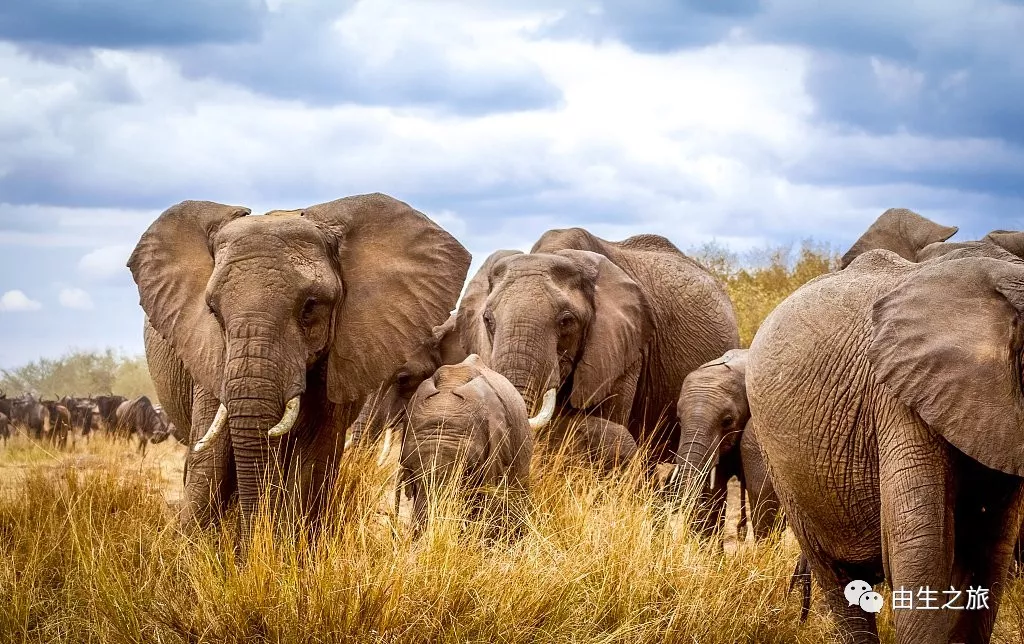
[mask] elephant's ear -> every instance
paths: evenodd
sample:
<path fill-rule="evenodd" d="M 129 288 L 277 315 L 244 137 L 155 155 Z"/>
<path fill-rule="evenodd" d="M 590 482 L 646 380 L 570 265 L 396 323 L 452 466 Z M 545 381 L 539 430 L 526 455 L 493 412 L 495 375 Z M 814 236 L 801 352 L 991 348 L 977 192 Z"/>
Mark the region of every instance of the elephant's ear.
<path fill-rule="evenodd" d="M 984 240 L 990 241 L 1006 250 L 1019 258 L 1024 259 L 1024 231 L 1013 231 L 997 230 L 989 233 L 985 236 Z"/>
<path fill-rule="evenodd" d="M 988 258 L 967 258 L 946 261 L 924 267 L 873 304 L 873 333 L 868 355 L 878 381 L 887 385 L 900 401 L 909 406 L 931 427 L 961 451 L 986 466 L 1017 476 L 1024 475 L 1024 403 L 1021 375 L 1024 338 L 1024 266 Z"/>
<path fill-rule="evenodd" d="M 529 466 L 533 451 L 533 436 L 529 426 L 528 414 L 524 400 L 514 386 L 502 375 L 482 365 L 477 360 L 476 364 L 480 369 L 480 375 L 489 391 L 489 395 L 485 396 L 488 415 L 488 460 L 484 475 L 485 485 L 496 485 L 507 476 L 510 482 L 524 487 L 528 487 Z"/>
<path fill-rule="evenodd" d="M 876 249 L 884 249 L 892 251 L 909 261 L 915 261 L 919 251 L 929 244 L 946 240 L 957 232 L 958 228 L 954 226 L 943 226 L 910 210 L 902 208 L 892 208 L 885 211 L 864 233 L 841 258 L 841 268 L 845 268 L 858 256 L 868 251 Z"/>
<path fill-rule="evenodd" d="M 465 353 L 475 353 L 485 358 L 485 362 L 490 359 L 491 349 L 489 336 L 481 318 L 486 301 L 490 291 L 490 273 L 494 266 L 504 258 L 522 253 L 516 250 L 498 250 L 488 256 L 475 275 L 467 284 L 459 304 L 456 316 L 456 333 Z"/>
<path fill-rule="evenodd" d="M 445 323 L 434 328 L 433 333 L 437 346 L 441 365 L 456 364 L 470 356 L 464 347 L 456 328 L 457 315 L 453 313 Z"/>
<path fill-rule="evenodd" d="M 594 284 L 594 313 L 588 329 L 582 352 L 574 371 L 571 399 L 572 406 L 582 409 L 602 402 L 610 395 L 616 382 L 628 368 L 640 360 L 653 331 L 653 321 L 648 303 L 639 285 L 622 270 L 606 257 L 590 251 L 565 250 L 556 253 L 575 261 Z"/>
<path fill-rule="evenodd" d="M 358 403 L 401 365 L 408 355 L 430 337 L 432 328 L 444 321 L 454 307 L 470 264 L 471 255 L 455 238 L 431 220 L 405 203 L 384 194 L 375 193 L 344 198 L 305 209 L 303 215 L 337 238 L 342 281 L 345 291 L 344 299 L 334 316 L 333 342 L 328 359 L 328 397 L 336 404 Z"/>
<path fill-rule="evenodd" d="M 214 268 L 212 238 L 226 224 L 251 212 L 248 208 L 203 201 L 184 201 L 164 211 L 142 235 L 127 263 L 139 290 L 141 306 L 154 330 L 167 341 L 197 383 L 215 396 L 220 396 L 225 358 L 225 346 L 222 329 L 206 302 L 206 288 Z"/>

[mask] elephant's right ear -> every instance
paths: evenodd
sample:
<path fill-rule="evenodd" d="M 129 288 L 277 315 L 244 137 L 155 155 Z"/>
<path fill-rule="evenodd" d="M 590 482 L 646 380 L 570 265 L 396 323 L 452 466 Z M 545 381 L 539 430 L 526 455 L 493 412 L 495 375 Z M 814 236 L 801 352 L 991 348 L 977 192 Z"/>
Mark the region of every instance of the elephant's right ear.
<path fill-rule="evenodd" d="M 522 253 L 516 250 L 498 250 L 489 255 L 474 276 L 467 284 L 460 301 L 456 315 L 456 334 L 466 354 L 475 353 L 483 357 L 485 362 L 489 361 L 491 352 L 490 338 L 482 321 L 483 310 L 490 291 L 490 273 L 494 266 L 504 258 Z"/>
<path fill-rule="evenodd" d="M 868 354 L 877 379 L 955 447 L 987 467 L 1018 476 L 1024 475 L 1024 395 L 1022 391 L 1022 353 L 1024 342 L 1024 265 L 980 257 L 951 260 L 923 267 L 889 293 L 875 302 L 872 314 L 873 332 Z"/>
<path fill-rule="evenodd" d="M 840 267 L 845 268 L 859 255 L 875 249 L 884 249 L 892 251 L 909 261 L 916 261 L 917 253 L 929 244 L 947 240 L 958 231 L 958 227 L 941 225 L 905 208 L 890 208 L 883 213 L 861 236 L 842 257 Z"/>
<path fill-rule="evenodd" d="M 199 385 L 216 396 L 220 396 L 225 358 L 225 346 L 222 329 L 207 305 L 205 291 L 214 268 L 214 259 L 211 243 L 212 238 L 224 225 L 251 212 L 248 208 L 205 201 L 184 201 L 165 210 L 143 234 L 130 257 L 127 264 L 138 287 L 141 305 L 152 327 L 166 340 Z"/>

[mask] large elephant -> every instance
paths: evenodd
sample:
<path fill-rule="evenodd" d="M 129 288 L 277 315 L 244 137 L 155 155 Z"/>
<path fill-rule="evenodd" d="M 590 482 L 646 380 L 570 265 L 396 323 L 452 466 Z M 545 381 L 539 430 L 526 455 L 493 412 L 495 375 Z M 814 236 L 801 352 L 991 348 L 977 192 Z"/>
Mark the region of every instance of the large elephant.
<path fill-rule="evenodd" d="M 624 426 L 637 443 L 649 442 L 654 460 L 669 461 L 679 436 L 675 405 L 684 376 L 701 364 L 740 344 L 734 311 L 723 284 L 706 269 L 686 256 L 666 239 L 655 235 L 639 235 L 620 242 L 605 241 L 580 228 L 547 231 L 527 254 L 503 250 L 492 256 L 468 285 L 457 313 L 457 325 L 471 352 L 480 354 L 491 367 L 508 378 L 523 396 L 531 412 L 545 392 L 555 390 L 561 416 L 551 429 L 570 423 L 599 426 L 596 433 L 616 435 Z"/>
<path fill-rule="evenodd" d="M 380 193 L 348 197 L 298 210 L 251 216 L 248 208 L 201 201 L 185 201 L 168 209 L 146 230 L 128 261 L 147 317 L 144 342 L 157 394 L 173 424 L 188 431 L 195 448 L 188 455 L 182 520 L 206 525 L 214 521 L 237 488 L 243 544 L 249 540 L 257 507 L 266 500 L 273 513 L 286 506 L 315 522 L 323 506 L 325 486 L 333 480 L 345 430 L 357 416 L 366 398 L 453 309 L 470 263 L 469 253 L 448 233 L 407 204 Z"/>
<path fill-rule="evenodd" d="M 946 241 L 958 231 L 958 227 L 941 225 L 905 208 L 889 208 L 881 215 L 875 221 L 841 258 L 840 267 L 844 269 L 855 259 L 862 254 L 871 250 L 880 249 L 889 250 L 910 261 L 916 261 L 918 252 L 930 244 Z"/>
<path fill-rule="evenodd" d="M 549 421 L 554 406 L 549 406 L 544 415 L 528 418 L 525 404 L 515 387 L 504 377 L 485 366 L 474 353 L 458 364 L 442 366 L 418 387 L 409 405 L 408 428 L 403 440 L 399 486 L 395 498 L 405 487 L 413 501 L 413 519 L 418 530 L 425 526 L 429 512 L 429 499 L 437 495 L 442 485 L 460 485 L 468 493 L 485 494 L 485 502 L 498 500 L 494 495 L 518 504 L 529 491 L 530 463 L 533 451 L 533 432 L 541 428 Z"/>
<path fill-rule="evenodd" d="M 884 249 L 865 253 L 844 270 L 809 281 L 779 305 L 758 330 L 748 354 L 747 387 L 754 429 L 768 463 L 771 478 L 788 520 L 848 641 L 877 642 L 875 616 L 844 600 L 844 587 L 855 580 L 909 590 L 918 601 L 923 591 L 990 589 L 989 610 L 898 610 L 893 614 L 898 642 L 988 642 L 996 615 L 1002 586 L 1022 518 L 1024 462 L 1024 400 L 1021 377 L 1024 340 L 1024 263 L 1006 253 L 1006 260 L 974 255 L 972 249 L 959 249 L 925 263 L 911 263 Z"/>
<path fill-rule="evenodd" d="M 744 509 L 737 530 L 739 539 L 743 541 L 746 516 L 746 498 L 749 494 L 751 526 L 755 539 L 762 539 L 769 535 L 779 515 L 779 505 L 753 432 L 746 431 L 750 416 L 745 384 L 747 350 L 734 349 L 694 370 L 685 379 L 680 393 L 678 406 L 681 429 L 680 442 L 677 451 L 677 468 L 671 481 L 674 487 L 697 492 L 701 509 L 696 523 L 703 533 L 712 534 L 724 525 L 728 483 L 734 476 L 739 480 L 741 500 Z"/>

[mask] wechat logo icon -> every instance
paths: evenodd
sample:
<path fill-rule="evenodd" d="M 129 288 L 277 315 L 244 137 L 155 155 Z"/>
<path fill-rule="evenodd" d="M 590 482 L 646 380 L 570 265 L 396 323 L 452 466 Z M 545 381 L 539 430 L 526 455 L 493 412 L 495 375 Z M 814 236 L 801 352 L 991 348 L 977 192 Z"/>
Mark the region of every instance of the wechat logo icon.
<path fill-rule="evenodd" d="M 860 580 L 855 580 L 846 585 L 844 593 L 847 600 L 851 606 L 857 605 L 866 612 L 871 613 L 879 613 L 884 605 L 884 598 L 878 593 L 873 591 L 871 585 L 864 581 Z"/>

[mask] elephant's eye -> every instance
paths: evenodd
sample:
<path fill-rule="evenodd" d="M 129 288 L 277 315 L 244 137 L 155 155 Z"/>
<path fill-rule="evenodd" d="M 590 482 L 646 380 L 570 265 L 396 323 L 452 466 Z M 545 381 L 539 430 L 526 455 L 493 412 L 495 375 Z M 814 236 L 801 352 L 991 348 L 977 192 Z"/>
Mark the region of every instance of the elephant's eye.
<path fill-rule="evenodd" d="M 403 371 L 398 374 L 396 378 L 396 383 L 400 388 L 404 388 L 408 385 L 411 378 L 411 373 Z"/>
<path fill-rule="evenodd" d="M 567 311 L 560 314 L 558 320 L 559 325 L 563 330 L 568 329 L 574 324 L 575 320 L 575 316 L 570 312 Z"/>
<path fill-rule="evenodd" d="M 491 311 L 485 310 L 482 316 L 485 326 L 489 334 L 493 335 L 495 327 L 495 323 L 493 315 Z"/>
<path fill-rule="evenodd" d="M 732 426 L 736 420 L 730 415 L 728 415 L 722 418 L 722 426 L 727 428 Z"/>
<path fill-rule="evenodd" d="M 301 314 L 303 320 L 307 321 L 313 316 L 317 302 L 316 298 L 311 297 L 307 298 L 303 306 Z"/>

